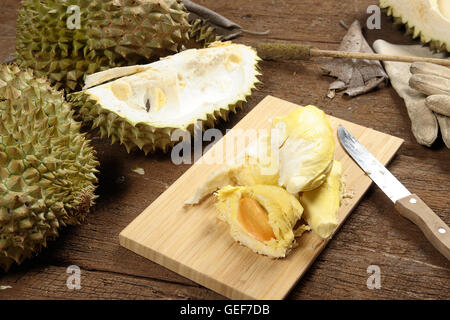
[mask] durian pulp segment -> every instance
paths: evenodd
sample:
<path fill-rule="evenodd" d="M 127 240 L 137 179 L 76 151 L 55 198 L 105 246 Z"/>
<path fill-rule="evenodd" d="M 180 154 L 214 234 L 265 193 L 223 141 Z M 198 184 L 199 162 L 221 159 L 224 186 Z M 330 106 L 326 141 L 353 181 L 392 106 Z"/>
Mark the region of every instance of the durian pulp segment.
<path fill-rule="evenodd" d="M 299 107 L 287 116 L 274 119 L 274 127 L 279 130 L 273 130 L 271 136 L 262 137 L 248 146 L 242 154 L 237 157 L 236 164 L 232 164 L 212 174 L 208 179 L 185 204 L 198 204 L 204 197 L 218 189 L 227 185 L 240 186 L 251 186 L 256 184 L 277 185 L 284 187 L 293 194 L 303 191 L 311 190 L 318 187 L 324 181 L 332 166 L 334 156 L 335 142 L 331 126 L 323 111 L 313 106 Z M 272 135 L 281 135 L 281 139 Z"/>
<path fill-rule="evenodd" d="M 338 218 L 337 214 L 341 203 L 341 198 L 343 190 L 341 176 L 342 178 L 342 167 L 341 163 L 335 160 L 331 170 L 324 183 L 318 188 L 314 190 L 302 193 L 300 196 L 300 202 L 304 209 L 304 218 L 308 224 L 316 234 L 323 238 L 329 238 L 338 226 Z"/>
<path fill-rule="evenodd" d="M 334 156 L 335 146 L 335 142 L 331 126 L 324 112 L 313 106 L 307 106 L 298 108 L 286 116 L 274 119 L 273 126 L 277 129 L 283 138 L 281 139 L 282 143 L 279 148 L 279 185 L 285 187 L 288 192 L 295 194 L 299 192 L 312 190 L 320 186 L 324 181 L 331 168 Z"/>
<path fill-rule="evenodd" d="M 221 189 L 216 193 L 217 199 L 216 206 L 219 212 L 219 218 L 228 223 L 230 227 L 230 233 L 235 240 L 248 247 L 254 251 L 275 258 L 280 258 L 285 257 L 294 244 L 295 240 L 294 227 L 302 215 L 303 209 L 297 198 L 289 193 L 284 189 L 277 186 L 263 185 L 255 185 L 253 186 L 227 186 Z M 254 201 L 258 203 L 262 210 L 258 213 L 248 213 L 247 220 L 253 221 L 242 224 L 243 218 L 239 219 L 241 199 L 251 199 L 253 204 L 248 206 L 247 209 L 254 207 Z M 264 220 L 265 211 L 267 214 L 268 223 L 273 234 L 273 236 Z M 255 217 L 262 217 L 263 221 L 254 221 Z M 252 228 L 253 232 L 249 232 L 249 225 L 258 226 Z M 254 229 L 258 230 L 255 235 Z"/>
<path fill-rule="evenodd" d="M 182 52 L 143 67 L 144 71 L 115 80 L 111 82 L 87 89 L 86 93 L 96 100 L 102 108 L 113 112 L 126 120 L 133 125 L 142 123 L 157 127 L 186 128 L 196 121 L 206 119 L 207 115 L 236 103 L 244 100 L 254 86 L 258 73 L 256 66 L 258 59 L 255 51 L 249 47 L 243 45 L 227 43 L 218 43 L 209 48 L 197 50 L 193 49 Z"/>
<path fill-rule="evenodd" d="M 257 140 L 250 144 L 237 158 L 234 163 L 225 166 L 220 170 L 213 173 L 201 187 L 197 189 L 191 198 L 184 203 L 190 205 L 198 204 L 204 198 L 219 189 L 228 185 L 237 186 L 252 186 L 257 184 L 274 185 L 278 185 L 279 172 L 277 154 L 271 151 L 269 136 L 262 136 Z"/>
<path fill-rule="evenodd" d="M 380 0 L 380 7 L 387 8 L 388 14 L 399 20 L 404 24 L 407 24 L 407 28 L 414 38 L 420 37 L 421 42 L 426 43 L 431 42 L 431 48 L 439 51 L 443 50 L 450 51 L 450 1 L 446 0 Z"/>

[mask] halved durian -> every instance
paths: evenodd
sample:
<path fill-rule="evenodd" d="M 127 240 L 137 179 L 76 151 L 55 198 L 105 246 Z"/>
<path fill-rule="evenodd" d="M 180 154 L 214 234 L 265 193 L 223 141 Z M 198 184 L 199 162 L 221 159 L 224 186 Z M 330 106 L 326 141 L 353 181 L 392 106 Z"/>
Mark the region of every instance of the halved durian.
<path fill-rule="evenodd" d="M 329 238 L 335 231 L 338 225 L 338 211 L 340 207 L 343 190 L 342 175 L 342 167 L 341 163 L 335 160 L 331 170 L 324 182 L 320 187 L 311 191 L 305 192 L 300 195 L 300 202 L 304 209 L 304 219 L 316 234 L 323 238 Z"/>
<path fill-rule="evenodd" d="M 102 137 L 110 137 L 114 143 L 118 141 L 125 146 L 128 152 L 136 148 L 142 149 L 146 154 L 161 148 L 164 152 L 177 141 L 171 141 L 171 134 L 177 129 L 192 131 L 196 122 L 201 121 L 204 127 L 213 126 L 216 120 L 222 118 L 227 119 L 229 112 L 235 112 L 251 93 L 260 74 L 257 69 L 258 57 L 255 50 L 246 45 L 227 43 L 215 43 L 208 48 L 187 50 L 144 66 L 116 68 L 88 76 L 86 82 L 87 86 L 84 91 L 70 95 L 69 99 L 79 111 L 84 121 L 91 122 L 94 128 L 99 128 Z"/>
<path fill-rule="evenodd" d="M 406 25 L 407 32 L 414 38 L 420 38 L 421 42 L 425 44 L 429 43 L 432 50 L 450 52 L 450 0 L 380 0 L 380 7 L 387 9 L 387 14 L 393 17 L 395 23 Z"/>
<path fill-rule="evenodd" d="M 286 116 L 273 119 L 273 127 L 278 130 L 282 138 L 279 150 L 279 185 L 285 187 L 287 191 L 293 194 L 318 188 L 325 180 L 332 167 L 335 149 L 335 141 L 331 125 L 324 112 L 314 106 L 307 106 L 298 108 Z"/>
<path fill-rule="evenodd" d="M 302 216 L 303 209 L 297 198 L 289 193 L 284 189 L 276 186 L 264 185 L 255 185 L 253 186 L 227 186 L 221 189 L 216 193 L 217 199 L 216 206 L 219 212 L 219 218 L 229 224 L 231 236 L 237 241 L 251 249 L 257 253 L 266 255 L 273 258 L 284 258 L 295 243 L 295 237 L 299 235 L 304 231 L 310 229 L 305 226 L 300 226 L 298 230 L 294 230 L 295 226 Z"/>

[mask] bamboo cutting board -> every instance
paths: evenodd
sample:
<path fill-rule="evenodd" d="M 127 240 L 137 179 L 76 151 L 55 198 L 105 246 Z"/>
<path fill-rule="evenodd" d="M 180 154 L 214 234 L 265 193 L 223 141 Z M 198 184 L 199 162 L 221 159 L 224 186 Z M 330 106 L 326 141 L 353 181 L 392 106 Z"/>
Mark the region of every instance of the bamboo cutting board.
<path fill-rule="evenodd" d="M 129 225 L 119 235 L 121 245 L 198 283 L 232 299 L 281 299 L 285 297 L 323 249 L 328 241 L 323 240 L 310 231 L 298 239 L 298 247 L 294 249 L 286 259 L 274 260 L 254 253 L 249 249 L 234 242 L 228 232 L 228 226 L 217 218 L 217 213 L 213 204 L 213 197 L 209 197 L 198 206 L 186 207 L 182 205 L 205 181 L 210 174 L 223 166 L 203 163 L 196 163 Z M 294 104 L 269 96 L 260 103 L 226 135 L 208 151 L 204 157 L 220 151 L 238 129 L 270 129 L 269 119 L 287 114 L 299 106 Z M 386 165 L 392 158 L 403 142 L 401 139 L 329 116 L 332 125 L 335 131 L 339 123 L 343 125 L 382 163 Z M 354 194 L 352 198 L 344 201 L 339 212 L 340 227 L 370 186 L 371 181 L 348 156 L 342 148 L 336 138 L 336 159 L 342 162 L 346 191 Z M 238 153 L 243 150 L 234 150 Z"/>

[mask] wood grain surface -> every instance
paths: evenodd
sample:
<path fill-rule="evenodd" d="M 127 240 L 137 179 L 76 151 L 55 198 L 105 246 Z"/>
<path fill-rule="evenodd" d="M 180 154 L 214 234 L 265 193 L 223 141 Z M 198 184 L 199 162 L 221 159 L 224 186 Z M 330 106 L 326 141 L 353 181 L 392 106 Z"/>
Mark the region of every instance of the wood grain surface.
<path fill-rule="evenodd" d="M 312 232 L 308 232 L 298 239 L 298 246 L 284 259 L 273 259 L 257 254 L 233 241 L 230 235 L 229 226 L 218 220 L 218 214 L 211 197 L 196 206 L 185 206 L 184 202 L 192 196 L 193 192 L 204 185 L 210 175 L 222 169 L 225 164 L 211 161 L 232 145 L 236 156 L 245 151 L 244 143 L 236 144 L 236 137 L 244 135 L 245 130 L 263 130 L 268 133 L 271 125 L 269 119 L 285 116 L 300 106 L 268 95 L 221 140 L 217 143 L 167 190 L 119 234 L 121 245 L 186 277 L 232 299 L 283 299 L 311 265 L 329 241 L 321 238 Z M 340 228 L 373 182 L 346 153 L 341 146 L 337 137 L 337 126 L 342 125 L 354 135 L 384 166 L 392 159 L 403 142 L 401 139 L 333 117 L 329 117 L 334 132 L 336 147 L 335 157 L 342 165 L 343 169 L 342 174 L 346 187 L 345 193 L 354 195 L 343 201 L 338 213 L 338 224 Z M 227 159 L 232 161 L 231 154 L 226 154 Z"/>
<path fill-rule="evenodd" d="M 84 225 L 65 229 L 58 240 L 54 241 L 37 257 L 0 275 L 0 285 L 13 287 L 0 292 L 0 299 L 219 299 L 225 298 L 119 246 L 118 234 L 189 168 L 189 165 L 173 165 L 168 155 L 158 154 L 146 157 L 139 152 L 128 155 L 123 147 L 92 136 L 101 164 L 99 198 L 95 210 Z M 365 197 L 327 247 L 289 295 L 289 299 L 450 299 L 450 263 L 435 250 L 416 226 L 396 213 L 393 205 L 378 188 L 372 186 Z M 383 89 L 355 98 L 336 97 L 332 101 L 326 97 L 327 89 L 332 79 L 321 75 L 320 67 L 326 59 L 312 62 L 264 62 L 260 64 L 263 83 L 249 101 L 244 110 L 218 126 L 223 131 L 232 127 L 267 95 L 276 96 L 300 105 L 314 104 L 319 106 L 329 114 L 406 140 L 389 168 L 412 192 L 418 194 L 446 223 L 450 224 L 450 153 L 439 140 L 431 149 L 418 145 L 411 133 L 409 119 L 403 102 L 392 88 Z M 369 5 L 376 4 L 377 0 L 301 0 L 226 0 L 195 0 L 236 21 L 247 29 L 260 30 L 271 29 L 270 35 L 263 37 L 245 35 L 235 42 L 254 44 L 259 41 L 305 42 L 324 49 L 336 49 L 346 31 L 338 24 L 341 19 L 349 26 L 355 18 L 364 23 L 368 16 L 366 12 Z M 0 6 L 0 62 L 14 50 L 16 12 L 20 5 L 20 0 L 2 0 Z M 367 30 L 366 35 L 371 45 L 378 37 L 395 43 L 408 44 L 418 43 L 404 36 L 404 30 L 394 28 L 390 20 L 383 15 L 380 30 Z M 68 290 L 66 268 L 71 265 L 77 265 L 82 269 L 81 290 Z M 366 284 L 369 275 L 366 269 L 371 265 L 378 265 L 381 271 L 381 289 L 369 290 Z M 132 172 L 136 168 L 144 168 L 145 176 Z"/>

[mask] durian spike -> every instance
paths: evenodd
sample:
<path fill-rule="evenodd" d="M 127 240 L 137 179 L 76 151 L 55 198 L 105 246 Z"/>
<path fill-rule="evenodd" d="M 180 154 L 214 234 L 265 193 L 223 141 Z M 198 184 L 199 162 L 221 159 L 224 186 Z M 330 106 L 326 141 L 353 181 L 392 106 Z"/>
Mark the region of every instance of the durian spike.
<path fill-rule="evenodd" d="M 314 57 L 325 57 L 336 58 L 357 59 L 391 61 L 414 63 L 415 62 L 427 62 L 450 67 L 450 60 L 448 59 L 429 58 L 409 56 L 404 56 L 380 54 L 372 53 L 352 52 L 328 50 L 322 50 L 306 44 L 290 44 L 268 43 L 258 43 L 257 48 L 258 56 L 264 60 L 308 60 Z"/>

